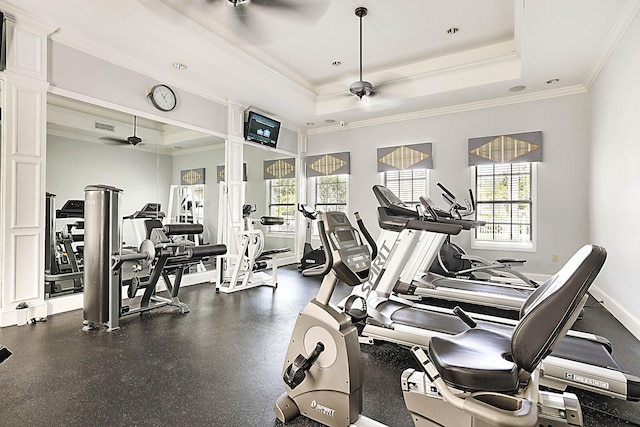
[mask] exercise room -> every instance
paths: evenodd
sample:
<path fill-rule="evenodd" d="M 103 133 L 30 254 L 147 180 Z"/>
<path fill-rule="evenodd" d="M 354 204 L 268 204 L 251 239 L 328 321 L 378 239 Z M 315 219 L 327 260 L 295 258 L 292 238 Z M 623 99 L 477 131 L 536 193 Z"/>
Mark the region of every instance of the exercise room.
<path fill-rule="evenodd" d="M 634 225 L 638 148 L 640 0 L 487 1 L 141 0 L 111 2 L 0 0 L 0 425 L 243 426 L 640 426 L 640 321 L 634 267 L 640 251 Z"/>

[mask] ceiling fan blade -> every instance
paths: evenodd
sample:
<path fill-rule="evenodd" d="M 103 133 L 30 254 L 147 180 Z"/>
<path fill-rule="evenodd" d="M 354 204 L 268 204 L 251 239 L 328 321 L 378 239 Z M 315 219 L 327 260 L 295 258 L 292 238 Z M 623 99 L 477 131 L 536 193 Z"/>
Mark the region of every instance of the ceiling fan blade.
<path fill-rule="evenodd" d="M 112 137 L 100 137 L 99 139 L 103 141 L 107 144 L 129 144 L 128 140 L 127 139 Z"/>

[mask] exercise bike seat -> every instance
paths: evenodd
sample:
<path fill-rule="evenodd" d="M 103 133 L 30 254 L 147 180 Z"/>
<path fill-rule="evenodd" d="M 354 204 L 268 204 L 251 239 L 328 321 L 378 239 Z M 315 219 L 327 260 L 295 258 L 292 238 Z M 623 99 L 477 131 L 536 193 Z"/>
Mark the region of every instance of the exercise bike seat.
<path fill-rule="evenodd" d="M 511 337 L 506 334 L 480 328 L 473 328 L 446 339 L 432 338 L 429 347 L 429 354 L 430 358 L 440 373 L 446 384 L 465 391 L 475 391 L 480 390 L 511 394 L 517 391 L 519 383 L 517 364 L 507 359 L 511 351 Z"/>
<path fill-rule="evenodd" d="M 541 285 L 527 298 L 521 310 L 521 318 L 510 336 L 500 332 L 474 328 L 453 336 L 435 336 L 431 338 L 428 351 L 430 359 L 446 384 L 457 389 L 468 391 L 488 391 L 514 394 L 518 390 L 520 378 L 527 379 L 526 373 L 532 373 L 543 358 L 549 355 L 574 322 L 584 304 L 586 293 L 605 261 L 606 255 L 604 248 L 593 245 L 586 245 L 573 256 L 561 270 Z"/>

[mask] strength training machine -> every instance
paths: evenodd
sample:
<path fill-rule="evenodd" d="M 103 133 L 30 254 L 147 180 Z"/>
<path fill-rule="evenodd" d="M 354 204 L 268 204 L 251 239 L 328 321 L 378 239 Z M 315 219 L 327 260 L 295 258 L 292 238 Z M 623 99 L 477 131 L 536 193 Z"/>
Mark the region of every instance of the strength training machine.
<path fill-rule="evenodd" d="M 164 225 L 158 220 L 152 219 L 145 223 L 148 238 L 141 243 L 139 250 L 123 254 L 121 222 L 119 214 L 122 190 L 114 187 L 102 185 L 93 185 L 85 187 L 85 252 L 83 330 L 91 330 L 106 326 L 109 331 L 119 329 L 121 317 L 169 305 L 178 307 L 183 314 L 189 311 L 188 306 L 179 300 L 178 295 L 183 273 L 206 257 L 223 255 L 226 251 L 226 245 L 209 245 L 193 246 L 172 241 L 171 236 L 202 233 L 202 224 L 174 224 Z M 125 263 L 130 263 L 134 276 L 129 280 L 127 294 L 130 306 L 123 306 L 123 287 L 122 268 Z M 156 287 L 161 276 L 170 297 L 162 297 L 156 293 Z M 138 290 L 145 288 L 137 309 L 131 306 Z M 135 274 L 151 267 L 149 276 L 139 277 Z M 173 283 L 169 275 L 174 275 Z"/>
<path fill-rule="evenodd" d="M 431 338 L 428 357 L 419 346 L 411 349 L 426 373 L 409 369 L 403 373 L 401 381 L 405 402 L 416 426 L 497 426 L 504 427 L 541 425 L 548 426 L 582 425 L 582 412 L 575 394 L 540 391 L 538 385 L 539 363 L 546 354 L 550 353 L 575 320 L 586 299 L 586 292 L 604 263 L 606 254 L 602 247 L 587 245 L 578 252 L 553 279 L 540 286 L 522 318 L 511 334 L 479 327 L 461 310 L 457 310 L 459 317 L 471 328 L 455 336 Z M 369 250 L 343 212 L 321 214 L 318 224 L 327 262 L 324 270 L 312 273 L 324 277 L 317 296 L 303 310 L 298 317 L 289 344 L 282 374 L 286 391 L 276 402 L 274 410 L 278 419 L 286 423 L 301 414 L 328 426 L 382 425 L 361 415 L 363 370 L 357 330 L 348 315 L 338 310 L 329 301 L 339 280 L 349 286 L 360 285 L 368 279 L 372 265 Z"/>
<path fill-rule="evenodd" d="M 242 209 L 243 229 L 239 234 L 239 239 L 236 243 L 238 254 L 228 254 L 223 258 L 222 273 L 222 280 L 216 283 L 216 292 L 230 293 L 259 286 L 268 286 L 277 288 L 278 254 L 290 252 L 291 248 L 264 250 L 265 239 L 262 230 L 255 227 L 256 222 L 264 226 L 284 224 L 284 217 L 263 216 L 258 220 L 251 218 L 251 214 L 257 210 L 256 206 L 251 204 L 245 204 Z"/>

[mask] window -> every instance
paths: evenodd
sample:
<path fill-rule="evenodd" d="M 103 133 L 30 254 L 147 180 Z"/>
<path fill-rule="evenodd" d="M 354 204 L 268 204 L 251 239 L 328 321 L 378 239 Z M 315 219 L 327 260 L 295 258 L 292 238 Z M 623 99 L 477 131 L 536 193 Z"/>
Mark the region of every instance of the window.
<path fill-rule="evenodd" d="M 475 167 L 475 184 L 477 203 L 476 219 L 487 222 L 485 226 L 475 229 L 472 248 L 535 250 L 534 243 L 534 204 L 535 168 L 533 163 L 514 163 L 510 164 L 480 165 Z"/>
<path fill-rule="evenodd" d="M 419 197 L 422 196 L 426 197 L 428 185 L 427 176 L 427 169 L 409 169 L 405 170 L 384 171 L 384 185 L 401 199 L 406 204 L 414 207 L 420 204 Z"/>
<path fill-rule="evenodd" d="M 295 230 L 295 201 L 296 187 L 295 178 L 283 178 L 279 179 L 272 179 L 266 180 L 267 184 L 269 213 L 269 216 L 283 217 L 285 221 L 283 225 L 279 225 L 269 226 L 269 232 L 289 232 L 293 233 Z"/>
<path fill-rule="evenodd" d="M 315 208 L 324 212 L 335 211 L 347 212 L 348 190 L 348 175 L 344 175 L 339 175 L 319 176 L 315 178 Z"/>

